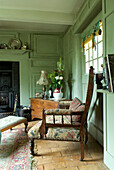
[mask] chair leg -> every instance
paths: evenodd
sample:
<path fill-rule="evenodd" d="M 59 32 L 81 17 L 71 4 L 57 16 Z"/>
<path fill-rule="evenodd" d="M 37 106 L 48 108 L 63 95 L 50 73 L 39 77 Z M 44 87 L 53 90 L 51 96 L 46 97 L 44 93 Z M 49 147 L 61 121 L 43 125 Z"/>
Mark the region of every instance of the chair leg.
<path fill-rule="evenodd" d="M 27 134 L 27 130 L 28 122 L 26 122 L 24 123 L 25 127 L 25 131 Z"/>
<path fill-rule="evenodd" d="M 83 132 L 80 136 L 81 138 L 80 142 L 81 152 L 81 156 L 80 161 L 83 161 L 84 157 L 84 152 L 83 139 Z"/>
<path fill-rule="evenodd" d="M 86 127 L 85 136 L 85 144 L 87 144 L 88 140 L 88 132 Z"/>
<path fill-rule="evenodd" d="M 34 155 L 34 138 L 29 138 L 29 142 L 30 150 L 30 154 Z"/>

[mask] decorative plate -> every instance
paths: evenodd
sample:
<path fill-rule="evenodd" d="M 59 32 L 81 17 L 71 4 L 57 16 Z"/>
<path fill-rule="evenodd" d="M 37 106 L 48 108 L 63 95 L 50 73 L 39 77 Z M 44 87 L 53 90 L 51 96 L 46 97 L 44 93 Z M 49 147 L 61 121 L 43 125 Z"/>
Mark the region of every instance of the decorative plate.
<path fill-rule="evenodd" d="M 14 49 L 20 49 L 21 47 L 21 41 L 19 39 L 13 38 L 15 39 L 11 39 L 9 42 L 9 48 Z"/>

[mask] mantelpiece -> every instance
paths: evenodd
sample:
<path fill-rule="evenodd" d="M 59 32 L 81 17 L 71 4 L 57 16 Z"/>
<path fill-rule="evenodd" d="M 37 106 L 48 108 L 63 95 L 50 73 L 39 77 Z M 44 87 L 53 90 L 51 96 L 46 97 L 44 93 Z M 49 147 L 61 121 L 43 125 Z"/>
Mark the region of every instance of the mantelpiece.
<path fill-rule="evenodd" d="M 18 54 L 24 54 L 28 52 L 28 53 L 32 51 L 28 49 L 27 50 L 15 49 L 0 49 L 0 53 L 5 53 Z"/>

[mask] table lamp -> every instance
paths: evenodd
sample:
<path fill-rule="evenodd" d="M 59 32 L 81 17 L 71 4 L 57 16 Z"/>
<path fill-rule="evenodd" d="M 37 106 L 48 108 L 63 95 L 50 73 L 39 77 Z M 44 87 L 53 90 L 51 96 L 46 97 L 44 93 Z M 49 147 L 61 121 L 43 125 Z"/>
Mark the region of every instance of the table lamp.
<path fill-rule="evenodd" d="M 47 76 L 47 72 L 43 70 L 42 69 L 40 79 L 35 83 L 38 85 L 42 85 L 43 86 L 42 91 L 43 89 L 43 96 L 41 97 L 46 98 L 46 85 L 50 84 L 49 83 Z"/>

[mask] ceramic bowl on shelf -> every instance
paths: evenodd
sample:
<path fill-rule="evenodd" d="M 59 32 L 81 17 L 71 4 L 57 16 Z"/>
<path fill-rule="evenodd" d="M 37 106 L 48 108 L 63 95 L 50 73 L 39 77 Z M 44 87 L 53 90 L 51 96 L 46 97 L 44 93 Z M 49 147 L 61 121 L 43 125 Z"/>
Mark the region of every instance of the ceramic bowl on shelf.
<path fill-rule="evenodd" d="M 9 48 L 14 49 L 20 49 L 22 44 L 20 40 L 16 38 L 14 38 L 10 40 L 9 43 Z"/>

